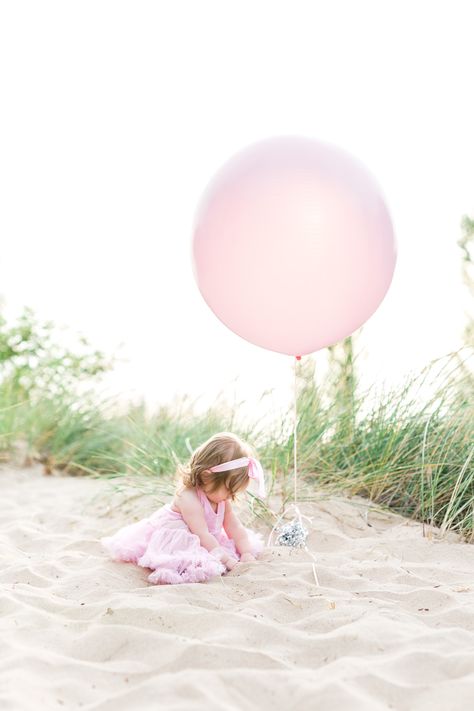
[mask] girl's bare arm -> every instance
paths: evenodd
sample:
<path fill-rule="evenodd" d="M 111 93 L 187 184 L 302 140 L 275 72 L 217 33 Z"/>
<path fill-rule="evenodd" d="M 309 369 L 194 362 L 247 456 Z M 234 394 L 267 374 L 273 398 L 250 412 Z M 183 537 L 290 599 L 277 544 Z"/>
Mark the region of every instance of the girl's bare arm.
<path fill-rule="evenodd" d="M 193 492 L 189 491 L 183 491 L 179 498 L 179 505 L 183 519 L 192 533 L 198 535 L 202 546 L 209 551 L 221 545 L 209 531 L 202 507 L 200 502 Z"/>
<path fill-rule="evenodd" d="M 230 501 L 226 499 L 226 505 L 223 526 L 228 536 L 234 540 L 237 549 L 240 554 L 241 555 L 252 552 L 252 548 L 247 535 L 245 528 L 235 514 Z"/>

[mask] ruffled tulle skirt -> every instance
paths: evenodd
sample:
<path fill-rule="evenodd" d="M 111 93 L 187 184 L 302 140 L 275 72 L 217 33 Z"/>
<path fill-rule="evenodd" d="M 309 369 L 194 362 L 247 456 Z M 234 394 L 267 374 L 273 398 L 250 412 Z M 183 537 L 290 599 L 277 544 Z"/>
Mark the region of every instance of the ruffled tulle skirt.
<path fill-rule="evenodd" d="M 224 574 L 227 570 L 224 564 L 211 555 L 201 544 L 199 537 L 191 532 L 184 521 L 167 504 L 149 517 L 123 527 L 114 534 L 100 539 L 101 544 L 115 561 L 130 562 L 153 571 L 148 576 L 148 582 L 156 584 L 171 584 L 205 582 L 215 576 Z M 233 539 L 229 538 L 223 528 L 213 534 L 221 546 L 225 548 L 239 561 L 240 557 Z M 261 534 L 245 528 L 252 548 L 252 553 L 256 556 L 264 549 L 264 543 Z"/>

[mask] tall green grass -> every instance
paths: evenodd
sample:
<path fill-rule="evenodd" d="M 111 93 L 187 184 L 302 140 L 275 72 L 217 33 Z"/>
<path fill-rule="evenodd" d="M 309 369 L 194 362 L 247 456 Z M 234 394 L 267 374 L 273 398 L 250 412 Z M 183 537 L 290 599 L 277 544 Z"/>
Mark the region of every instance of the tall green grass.
<path fill-rule="evenodd" d="M 304 365 L 306 379 L 297 399 L 302 412 L 297 431 L 300 472 L 309 492 L 316 487 L 351 495 L 359 494 L 409 517 L 461 533 L 472 539 L 474 512 L 474 379 L 472 367 L 473 349 L 467 348 L 433 361 L 421 373 L 410 376 L 402 387 L 381 393 L 374 388 L 354 396 L 355 419 L 350 407 L 343 413 L 327 391 L 314 385 L 310 363 Z"/>
<path fill-rule="evenodd" d="M 421 373 L 410 376 L 400 388 L 378 391 L 376 386 L 362 393 L 355 377 L 353 342 L 349 338 L 330 354 L 330 376 L 317 383 L 314 358 L 306 356 L 295 365 L 297 385 L 297 501 L 309 501 L 323 492 L 365 496 L 383 507 L 446 530 L 455 530 L 472 542 L 474 513 L 474 380 L 472 363 L 473 349 L 468 347 L 429 364 Z M 176 464 L 187 460 L 192 450 L 217 431 L 233 431 L 256 446 L 267 476 L 267 489 L 282 496 L 283 505 L 293 498 L 294 473 L 293 406 L 283 415 L 280 431 L 266 432 L 256 421 L 243 423 L 234 409 L 218 401 L 206 411 L 196 414 L 194 401 L 187 397 L 147 415 L 144 403 L 132 405 L 121 414 L 111 398 L 100 400 L 94 387 L 84 391 L 74 387 L 81 374 L 79 359 L 71 360 L 74 370 L 68 370 L 61 359 L 62 378 L 47 377 L 54 375 L 55 361 L 44 353 L 41 377 L 35 378 L 35 363 L 22 364 L 21 379 L 4 330 L 2 351 L 9 368 L 0 372 L 0 456 L 3 462 L 16 461 L 23 465 L 40 462 L 46 474 L 59 469 L 69 474 L 108 478 L 119 491 L 123 482 L 132 482 L 138 492 L 146 493 L 160 500 L 172 492 Z M 249 496 L 252 514 L 264 518 L 269 516 L 264 503 Z M 97 377 L 107 369 L 104 357 L 95 350 Z M 89 369 L 96 367 L 89 357 Z"/>

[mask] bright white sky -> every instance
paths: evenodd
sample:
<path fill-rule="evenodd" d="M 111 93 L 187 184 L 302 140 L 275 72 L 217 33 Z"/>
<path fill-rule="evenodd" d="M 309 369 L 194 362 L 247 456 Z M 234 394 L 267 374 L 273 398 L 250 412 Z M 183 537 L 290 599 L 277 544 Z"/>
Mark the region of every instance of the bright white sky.
<path fill-rule="evenodd" d="M 40 316 L 84 333 L 96 347 L 112 353 L 122 342 L 121 357 L 128 359 L 108 381 L 111 389 L 125 398 L 143 394 L 150 405 L 167 402 L 176 394 L 189 393 L 205 406 L 222 390 L 229 402 L 247 400 L 241 411 L 266 413 L 257 402 L 265 390 L 274 388 L 274 407 L 293 403 L 293 358 L 252 345 L 223 326 L 204 301 L 193 278 L 191 260 L 191 224 L 202 191 L 221 164 L 246 144 L 274 135 L 299 134 L 332 142 L 355 154 L 377 176 L 393 219 L 399 251 L 394 281 L 383 303 L 362 330 L 362 381 L 396 381 L 400 376 L 461 345 L 469 297 L 461 279 L 460 221 L 463 214 L 474 214 L 473 4 L 467 2 L 318 2 L 238 0 L 151 2 L 89 1 L 17 2 L 0 5 L 0 292 L 7 317 L 13 318 L 28 304 Z"/>

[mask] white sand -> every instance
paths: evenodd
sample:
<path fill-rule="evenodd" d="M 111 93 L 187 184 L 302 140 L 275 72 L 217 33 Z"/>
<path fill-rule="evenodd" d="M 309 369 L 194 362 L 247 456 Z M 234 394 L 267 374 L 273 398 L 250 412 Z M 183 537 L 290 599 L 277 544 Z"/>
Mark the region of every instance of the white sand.
<path fill-rule="evenodd" d="M 3 711 L 25 709 L 175 709 L 280 709 L 366 711 L 384 709 L 446 711 L 474 708 L 474 547 L 449 534 L 445 541 L 422 536 L 422 525 L 378 511 L 362 498 L 329 497 L 316 504 L 300 504 L 301 512 L 314 517 L 308 546 L 316 556 L 319 587 L 315 584 L 310 557 L 302 550 L 273 546 L 257 564 L 242 564 L 226 576 L 204 584 L 153 586 L 146 581 L 147 569 L 109 560 L 97 539 L 150 512 L 143 498 L 107 512 L 111 498 L 109 482 L 78 477 L 44 476 L 41 467 L 17 469 L 0 467 L 0 586 L 0 707 Z"/>

